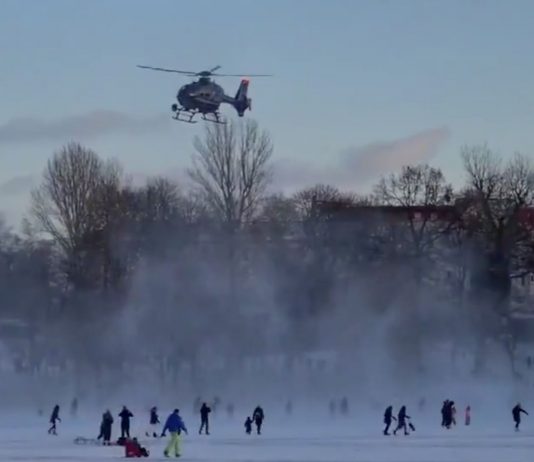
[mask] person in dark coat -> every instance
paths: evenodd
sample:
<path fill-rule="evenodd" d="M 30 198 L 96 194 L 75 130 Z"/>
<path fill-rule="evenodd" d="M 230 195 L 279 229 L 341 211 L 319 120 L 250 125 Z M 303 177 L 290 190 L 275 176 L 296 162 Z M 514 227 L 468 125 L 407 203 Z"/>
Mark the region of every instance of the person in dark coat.
<path fill-rule="evenodd" d="M 443 403 L 441 410 L 441 414 L 442 418 L 441 425 L 442 427 L 446 427 L 447 425 L 447 414 L 448 400 L 445 400 Z"/>
<path fill-rule="evenodd" d="M 160 424 L 160 422 L 158 414 L 158 410 L 156 406 L 155 406 L 150 409 L 150 411 L 149 428 L 147 430 L 145 434 L 148 438 L 152 433 L 152 438 L 157 438 L 159 432 L 157 431 Z"/>
<path fill-rule="evenodd" d="M 388 406 L 385 411 L 384 416 L 384 423 L 386 426 L 383 432 L 385 436 L 389 435 L 389 430 L 391 425 L 394 420 L 398 420 L 393 416 L 393 408 L 392 406 Z"/>
<path fill-rule="evenodd" d="M 250 435 L 252 431 L 252 427 L 253 421 L 250 417 L 251 416 L 248 416 L 244 424 L 245 428 L 247 434 Z"/>
<path fill-rule="evenodd" d="M 442 417 L 443 421 L 442 424 L 445 428 L 450 429 L 453 424 L 456 424 L 455 420 L 455 416 L 456 410 L 454 401 L 450 400 L 445 400 L 442 412 Z"/>
<path fill-rule="evenodd" d="M 515 423 L 515 430 L 519 432 L 519 428 L 521 421 L 521 415 L 523 412 L 526 416 L 529 413 L 522 408 L 520 403 L 516 403 L 518 404 L 512 409 L 513 419 Z"/>
<path fill-rule="evenodd" d="M 256 426 L 258 436 L 259 435 L 261 434 L 261 429 L 263 424 L 264 418 L 265 418 L 263 409 L 259 406 L 257 406 L 253 413 L 252 417 Z"/>
<path fill-rule="evenodd" d="M 123 408 L 119 415 L 119 416 L 121 420 L 121 438 L 130 438 L 130 419 L 134 416 L 132 412 L 125 406 L 123 406 Z"/>
<path fill-rule="evenodd" d="M 53 411 L 50 418 L 50 422 L 51 426 L 48 431 L 48 435 L 49 434 L 57 435 L 57 421 L 61 422 L 61 420 L 59 416 L 60 407 L 61 406 L 57 405 L 53 408 Z"/>
<path fill-rule="evenodd" d="M 100 440 L 102 437 L 104 445 L 110 445 L 111 441 L 112 427 L 114 420 L 110 411 L 108 410 L 103 414 L 100 429 L 100 433 L 97 439 Z"/>
<path fill-rule="evenodd" d="M 204 402 L 201 407 L 200 409 L 201 423 L 199 431 L 199 435 L 203 433 L 202 432 L 204 429 L 206 435 L 209 435 L 209 415 L 211 412 L 211 408 Z"/>
<path fill-rule="evenodd" d="M 398 414 L 398 421 L 396 429 L 394 431 L 394 435 L 396 435 L 397 431 L 403 429 L 404 431 L 404 435 L 408 435 L 407 420 L 411 418 L 406 413 L 406 407 L 402 406 Z"/>

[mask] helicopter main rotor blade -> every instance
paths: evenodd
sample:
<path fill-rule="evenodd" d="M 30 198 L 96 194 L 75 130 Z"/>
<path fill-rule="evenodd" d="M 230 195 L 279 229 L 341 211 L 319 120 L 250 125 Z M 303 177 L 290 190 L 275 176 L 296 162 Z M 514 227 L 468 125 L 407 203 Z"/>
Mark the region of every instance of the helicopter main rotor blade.
<path fill-rule="evenodd" d="M 212 74 L 214 72 L 221 68 L 221 67 L 222 66 L 218 65 L 214 67 L 208 71 L 208 72 Z"/>
<path fill-rule="evenodd" d="M 222 77 L 268 77 L 273 77 L 273 75 L 271 74 L 221 74 L 214 73 L 210 74 L 213 76 Z"/>
<path fill-rule="evenodd" d="M 165 72 L 176 73 L 192 76 L 195 76 L 196 74 L 195 72 L 187 71 L 183 71 L 179 70 L 171 69 L 156 67 L 140 65 L 137 65 L 138 68 L 153 70 Z"/>

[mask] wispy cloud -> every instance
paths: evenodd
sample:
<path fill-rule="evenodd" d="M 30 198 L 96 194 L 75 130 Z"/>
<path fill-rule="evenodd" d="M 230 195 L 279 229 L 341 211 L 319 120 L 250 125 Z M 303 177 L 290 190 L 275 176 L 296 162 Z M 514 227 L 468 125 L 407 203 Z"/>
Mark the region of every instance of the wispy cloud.
<path fill-rule="evenodd" d="M 61 141 L 73 139 L 80 140 L 85 140 L 109 134 L 142 134 L 161 130 L 169 126 L 169 118 L 165 114 L 146 117 L 137 117 L 114 111 L 101 110 L 84 114 L 74 115 L 56 119 L 48 120 L 35 117 L 25 117 L 12 119 L 0 126 L 0 143 L 28 143 L 42 141 Z"/>
<path fill-rule="evenodd" d="M 275 188 L 291 190 L 319 183 L 326 183 L 346 189 L 357 189 L 360 185 L 369 183 L 384 174 L 397 171 L 404 165 L 425 163 L 431 161 L 451 135 L 447 127 L 440 127 L 422 131 L 406 137 L 389 141 L 383 141 L 361 146 L 350 146 L 337 153 L 325 167 L 310 162 L 284 161 L 278 161 L 275 166 Z"/>

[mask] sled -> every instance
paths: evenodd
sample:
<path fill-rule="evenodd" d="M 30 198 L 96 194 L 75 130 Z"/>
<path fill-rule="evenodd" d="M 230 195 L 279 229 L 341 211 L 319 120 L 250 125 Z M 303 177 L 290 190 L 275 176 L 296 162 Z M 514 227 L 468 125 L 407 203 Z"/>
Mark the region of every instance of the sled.
<path fill-rule="evenodd" d="M 95 438 L 77 437 L 74 440 L 74 444 L 81 445 L 103 445 L 102 441 L 99 440 Z"/>

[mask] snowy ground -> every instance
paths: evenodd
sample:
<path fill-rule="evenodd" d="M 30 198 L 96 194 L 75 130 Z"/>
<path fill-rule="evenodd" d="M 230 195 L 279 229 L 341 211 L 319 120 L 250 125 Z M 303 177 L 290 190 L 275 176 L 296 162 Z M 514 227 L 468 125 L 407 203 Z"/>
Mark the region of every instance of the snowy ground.
<path fill-rule="evenodd" d="M 534 433 L 527 428 L 517 435 L 506 425 L 501 429 L 483 429 L 460 427 L 444 433 L 438 429 L 426 431 L 422 429 L 408 437 L 400 436 L 387 438 L 380 435 L 381 425 L 377 425 L 375 434 L 359 430 L 352 420 L 332 422 L 302 422 L 299 426 L 294 422 L 283 426 L 266 423 L 265 434 L 261 436 L 245 436 L 240 423 L 223 420 L 215 422 L 211 437 L 192 435 L 183 439 L 183 460 L 203 462 L 246 462 L 250 461 L 269 462 L 332 462 L 340 461 L 367 462 L 532 462 L 534 452 Z M 75 436 L 94 437 L 95 422 L 64 422 L 57 437 L 46 435 L 45 420 L 32 417 L 25 418 L 17 417 L 13 427 L 13 420 L 4 416 L 0 424 L 0 460 L 25 462 L 34 461 L 92 461 L 115 460 L 123 457 L 122 448 L 112 447 L 79 446 L 72 443 Z M 164 460 L 162 453 L 165 442 L 158 439 L 148 444 L 152 460 Z M 134 429 L 137 434 L 141 434 L 141 426 Z M 190 422 L 190 427 L 196 427 L 195 422 Z"/>

